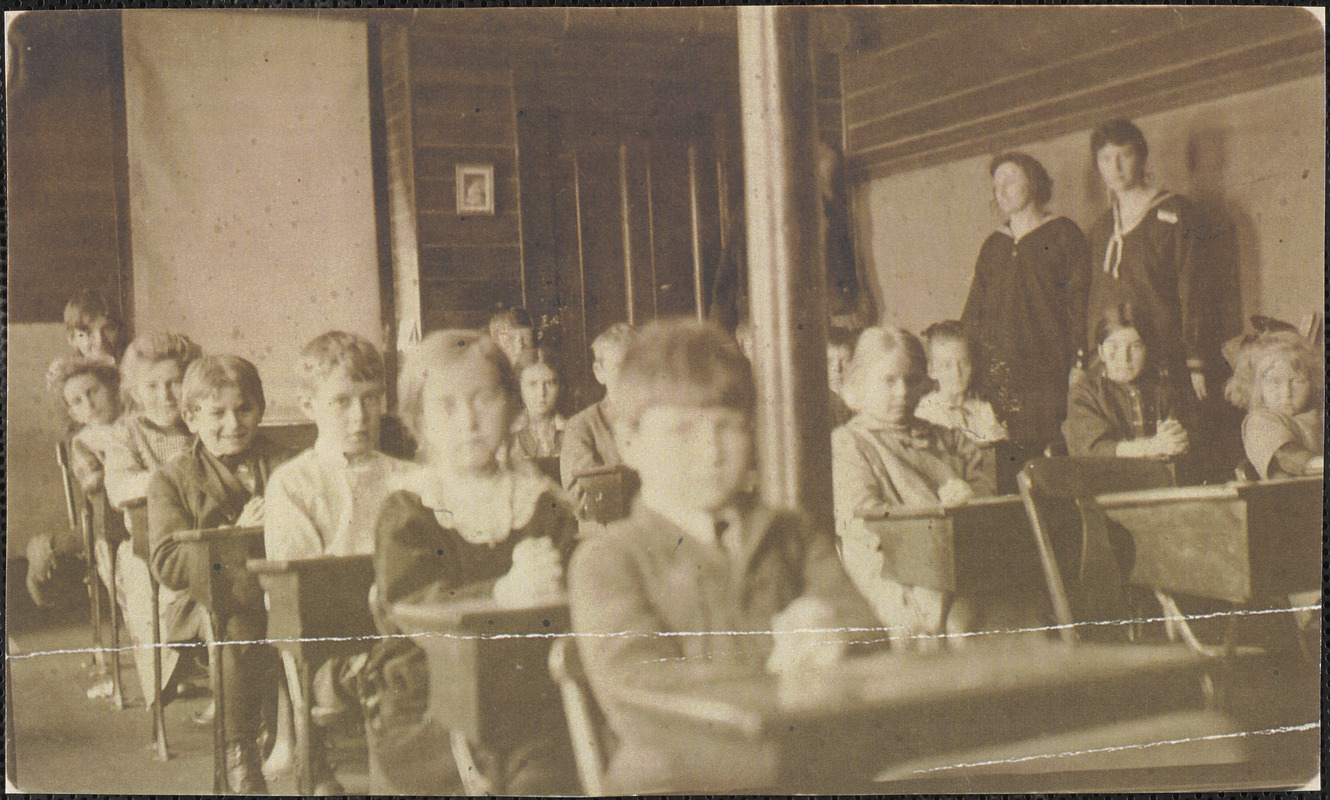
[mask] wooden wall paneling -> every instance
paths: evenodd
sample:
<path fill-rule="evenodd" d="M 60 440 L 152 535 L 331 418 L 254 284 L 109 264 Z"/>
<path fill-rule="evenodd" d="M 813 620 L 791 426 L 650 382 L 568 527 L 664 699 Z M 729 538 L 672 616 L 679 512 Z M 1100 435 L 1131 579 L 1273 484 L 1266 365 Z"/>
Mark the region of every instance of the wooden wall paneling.
<path fill-rule="evenodd" d="M 493 48 L 466 47 L 464 41 L 414 25 L 411 38 L 411 88 L 414 167 L 424 327 L 453 326 L 482 327 L 496 309 L 524 304 L 522 235 L 513 72 L 504 53 Z M 458 215 L 456 204 L 456 166 L 471 163 L 494 165 L 494 214 Z"/>
<path fill-rule="evenodd" d="M 621 204 L 621 230 L 623 238 L 623 255 L 625 295 L 625 305 L 630 323 L 639 325 L 657 316 L 657 306 L 654 276 L 655 268 L 653 217 L 651 156 L 653 148 L 652 140 L 636 138 L 626 138 L 620 142 L 619 153 Z"/>
<path fill-rule="evenodd" d="M 693 251 L 693 206 L 690 186 L 689 141 L 679 142 L 660 142 L 652 149 L 651 158 L 653 195 L 655 288 L 656 310 L 659 316 L 696 314 Z M 706 171 L 708 164 L 695 157 L 695 171 Z M 701 242 L 702 209 L 699 204 L 697 216 L 699 227 L 699 258 Z"/>
<path fill-rule="evenodd" d="M 576 148 L 578 169 L 578 202 L 582 259 L 582 271 L 584 278 L 583 304 L 589 338 L 593 339 L 611 325 L 627 319 L 626 286 L 624 278 L 622 220 L 619 174 L 618 142 L 607 138 L 580 143 Z"/>
<path fill-rule="evenodd" d="M 10 65 L 7 102 L 8 192 L 8 260 L 14 268 L 9 271 L 8 320 L 15 323 L 61 322 L 65 303 L 77 287 L 101 289 L 112 303 L 118 298 L 127 317 L 132 319 L 125 136 L 123 76 L 119 16 L 115 11 L 72 11 L 57 15 L 26 15 L 15 20 L 9 32 L 14 60 Z"/>
<path fill-rule="evenodd" d="M 1114 93 L 1142 91 L 1157 83 L 1193 83 L 1226 68 L 1231 69 L 1251 61 L 1275 58 L 1297 36 L 1269 30 L 1271 41 L 1253 40 L 1254 30 L 1230 26 L 1222 17 L 1180 32 L 1166 32 L 1120 47 L 1111 48 L 949 94 L 941 94 L 938 87 L 929 87 L 931 99 L 869 120 L 854 119 L 848 130 L 854 152 L 867 153 L 886 144 L 907 141 L 920 133 L 958 129 L 981 129 L 1020 112 L 1047 117 L 1067 112 L 1069 103 L 1098 103 L 1104 96 L 1112 103 Z"/>
<path fill-rule="evenodd" d="M 1268 81 L 1308 74 L 1325 66 L 1314 62 L 1313 53 L 1323 58 L 1323 32 L 1304 11 L 1273 8 L 1102 8 L 1060 9 L 1007 8 L 971 9 L 968 19 L 874 51 L 848 53 L 842 64 L 848 151 L 864 175 L 879 175 L 983 152 L 999 141 L 1028 141 L 1032 132 L 1056 136 L 1114 114 L 1145 114 L 1188 102 L 1227 86 L 1230 93 L 1258 87 Z"/>

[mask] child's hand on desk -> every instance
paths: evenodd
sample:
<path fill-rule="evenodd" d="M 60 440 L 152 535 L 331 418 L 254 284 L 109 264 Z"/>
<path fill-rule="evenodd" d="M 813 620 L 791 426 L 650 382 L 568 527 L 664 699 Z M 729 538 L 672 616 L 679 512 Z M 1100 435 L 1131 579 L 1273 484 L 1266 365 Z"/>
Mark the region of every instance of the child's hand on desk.
<path fill-rule="evenodd" d="M 958 478 L 952 478 L 940 486 L 937 493 L 940 501 L 943 505 L 957 505 L 965 503 L 974 496 L 973 488 Z"/>
<path fill-rule="evenodd" d="M 846 632 L 838 628 L 833 610 L 824 602 L 811 596 L 797 599 L 771 620 L 774 646 L 765 666 L 767 672 L 781 675 L 825 670 L 840 661 L 847 647 Z"/>
<path fill-rule="evenodd" d="M 235 527 L 254 527 L 263 525 L 263 497 L 259 495 L 251 498 L 246 504 L 242 510 L 235 523 Z"/>
<path fill-rule="evenodd" d="M 563 572 L 558 552 L 548 537 L 522 540 L 514 546 L 512 568 L 494 584 L 493 597 L 497 604 L 514 608 L 534 605 L 559 596 Z"/>
<path fill-rule="evenodd" d="M 1314 456 L 1308 460 L 1304 468 L 1304 473 L 1309 475 L 1316 474 L 1323 474 L 1324 470 L 1324 456 Z"/>

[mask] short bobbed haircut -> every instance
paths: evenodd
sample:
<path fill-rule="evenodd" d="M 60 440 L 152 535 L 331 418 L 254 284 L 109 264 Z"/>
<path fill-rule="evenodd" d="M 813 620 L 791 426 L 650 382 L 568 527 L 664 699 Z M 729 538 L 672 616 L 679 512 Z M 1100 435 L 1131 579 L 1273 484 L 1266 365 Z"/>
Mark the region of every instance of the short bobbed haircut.
<path fill-rule="evenodd" d="M 756 398 L 751 366 L 734 341 L 719 326 L 685 317 L 656 319 L 636 331 L 626 349 L 616 386 L 615 413 L 620 423 L 630 431 L 636 430 L 644 413 L 652 407 L 662 406 L 733 409 L 750 418 L 754 413 Z"/>
<path fill-rule="evenodd" d="M 1038 208 L 1043 208 L 1052 200 L 1053 180 L 1041 162 L 1026 153 L 1015 151 L 1000 153 L 990 161 L 989 168 L 990 176 L 994 176 L 998 168 L 1004 164 L 1011 163 L 1022 171 L 1030 185 L 1034 204 Z"/>
<path fill-rule="evenodd" d="M 965 345 L 968 351 L 972 350 L 969 332 L 961 321 L 955 320 L 946 320 L 931 324 L 923 330 L 921 337 L 927 347 L 937 342 L 957 342 Z"/>
<path fill-rule="evenodd" d="M 562 374 L 558 359 L 553 350 L 547 347 L 538 347 L 522 353 L 513 365 L 513 371 L 520 384 L 520 379 L 525 370 L 536 365 L 543 365 L 549 368 L 558 380 L 562 381 Z"/>
<path fill-rule="evenodd" d="M 610 326 L 593 340 L 591 347 L 595 359 L 600 360 L 607 348 L 617 348 L 622 350 L 628 346 L 636 332 L 633 326 L 626 322 L 618 322 Z"/>
<path fill-rule="evenodd" d="M 506 398 L 510 416 L 520 407 L 520 393 L 517 380 L 508 359 L 491 338 L 475 330 L 442 330 L 428 334 L 406 357 L 398 382 L 399 419 L 418 442 L 423 442 L 423 392 L 430 376 L 477 368 L 488 369 Z"/>
<path fill-rule="evenodd" d="M 1323 362 L 1309 342 L 1295 331 L 1280 331 L 1265 332 L 1244 345 L 1238 353 L 1233 364 L 1234 372 L 1224 388 L 1225 398 L 1239 409 L 1250 410 L 1260 407 L 1260 399 L 1255 391 L 1259 378 L 1259 373 L 1265 365 L 1277 359 L 1284 360 L 1300 374 L 1307 378 L 1312 387 L 1311 404 L 1323 403 L 1321 399 L 1324 389 L 1324 376 Z"/>
<path fill-rule="evenodd" d="M 1155 333 L 1146 317 L 1137 313 L 1134 307 L 1129 302 L 1106 307 L 1095 322 L 1095 338 L 1096 346 L 1100 346 L 1116 331 L 1129 328 L 1136 330 L 1147 349 L 1147 353 L 1152 352 L 1156 344 Z"/>
<path fill-rule="evenodd" d="M 863 331 L 855 347 L 854 354 L 843 379 L 842 398 L 851 409 L 858 412 L 871 406 L 879 387 L 867 386 L 867 378 L 873 367 L 894 353 L 901 352 L 907 357 L 911 378 L 921 381 L 927 378 L 927 358 L 921 341 L 907 330 L 891 327 L 870 327 Z"/>
<path fill-rule="evenodd" d="M 102 318 L 106 319 L 122 329 L 124 326 L 118 309 L 109 303 L 100 291 L 85 288 L 78 291 L 68 300 L 63 313 L 63 320 L 66 331 L 87 330 L 95 320 Z"/>
<path fill-rule="evenodd" d="M 245 400 L 256 406 L 261 414 L 267 406 L 260 376 L 254 364 L 243 358 L 232 355 L 212 355 L 196 358 L 187 368 L 182 382 L 180 402 L 182 413 L 194 413 L 203 401 L 228 388 L 235 388 Z"/>
<path fill-rule="evenodd" d="M 146 369 L 160 362 L 171 361 L 177 363 L 183 373 L 190 363 L 202 355 L 202 349 L 187 336 L 175 333 L 157 333 L 138 336 L 130 343 L 123 356 L 120 367 L 122 400 L 127 407 L 136 408 L 133 392 Z"/>
<path fill-rule="evenodd" d="M 489 319 L 488 330 L 490 337 L 496 337 L 501 330 L 528 329 L 534 329 L 533 321 L 528 311 L 524 308 L 507 308 L 496 313 Z"/>
<path fill-rule="evenodd" d="M 330 331 L 313 339 L 300 350 L 299 373 L 300 386 L 303 391 L 311 394 L 317 391 L 319 384 L 335 372 L 344 371 L 350 380 L 357 382 L 371 382 L 383 384 L 385 380 L 385 369 L 382 355 L 375 345 L 363 337 L 341 331 Z"/>
<path fill-rule="evenodd" d="M 1142 131 L 1133 123 L 1125 119 L 1115 119 L 1102 124 L 1093 131 L 1091 136 L 1090 151 L 1091 160 L 1096 161 L 1099 152 L 1107 145 L 1128 146 L 1135 151 L 1142 169 L 1148 158 L 1149 148 Z"/>
<path fill-rule="evenodd" d="M 113 396 L 119 393 L 120 373 L 113 363 L 99 359 L 88 359 L 81 357 L 59 358 L 51 364 L 47 371 L 46 382 L 48 392 L 55 396 L 63 411 L 67 414 L 69 409 L 63 393 L 66 385 L 70 380 L 82 375 L 90 375 L 105 386 Z"/>

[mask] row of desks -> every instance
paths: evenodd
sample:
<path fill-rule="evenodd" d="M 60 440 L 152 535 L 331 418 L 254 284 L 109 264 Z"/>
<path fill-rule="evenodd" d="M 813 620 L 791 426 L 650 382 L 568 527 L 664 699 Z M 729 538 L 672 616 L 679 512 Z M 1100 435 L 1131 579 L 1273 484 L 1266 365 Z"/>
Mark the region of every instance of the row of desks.
<path fill-rule="evenodd" d="M 1104 720 L 1148 706 L 1157 710 L 1194 705 L 1199 664 L 1193 652 L 1142 647 L 1106 649 L 1024 644 L 1012 650 L 985 649 L 927 657 L 884 654 L 846 663 L 811 686 L 783 686 L 768 676 L 626 692 L 621 700 L 700 749 L 759 743 L 782 767 L 781 786 L 820 786 L 833 777 L 866 777 L 888 765 L 963 745 L 981 747 L 1071 728 L 1083 721 L 1078 710 L 1089 707 Z M 1320 580 L 1320 481 L 1309 479 L 1234 486 L 1158 490 L 1100 496 L 1095 502 L 1136 539 L 1136 565 L 1131 579 L 1240 604 L 1263 592 L 1286 592 Z M 552 637 L 569 631 L 568 607 L 561 602 L 524 610 L 503 609 L 486 599 L 435 606 L 397 606 L 392 621 L 426 651 L 431 671 L 430 716 L 478 744 L 512 741 L 530 707 L 559 705 L 545 662 Z M 367 600 L 374 573 L 368 558 L 260 563 L 262 540 L 253 528 L 192 532 L 180 538 L 198 550 L 195 597 L 220 619 L 239 602 L 252 602 L 256 574 L 269 595 L 269 637 L 296 668 L 307 701 L 308 666 L 328 657 L 367 650 L 376 635 Z M 904 510 L 873 523 L 882 539 L 889 572 L 899 581 L 952 592 L 992 591 L 1000 584 L 1038 579 L 1038 566 L 1019 499 L 1007 496 L 946 508 Z"/>

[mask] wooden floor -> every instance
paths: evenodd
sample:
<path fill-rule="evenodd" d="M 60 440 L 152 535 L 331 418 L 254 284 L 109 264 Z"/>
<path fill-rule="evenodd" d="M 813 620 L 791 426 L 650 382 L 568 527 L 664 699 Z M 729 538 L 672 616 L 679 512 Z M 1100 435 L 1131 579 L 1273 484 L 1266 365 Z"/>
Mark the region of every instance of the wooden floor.
<path fill-rule="evenodd" d="M 209 703 L 206 697 L 185 698 L 169 704 L 165 710 L 172 758 L 166 762 L 156 761 L 149 746 L 150 724 L 130 655 L 122 659 L 126 699 L 133 707 L 118 711 L 109 699 L 89 699 L 85 693 L 96 681 L 86 649 L 90 640 L 86 612 L 75 609 L 62 614 L 25 614 L 20 627 L 10 624 L 8 632 L 14 732 L 12 742 L 15 747 L 17 781 L 9 780 L 12 788 L 31 793 L 197 795 L 212 792 L 211 729 L 191 719 Z M 350 795 L 365 794 L 369 787 L 362 740 L 339 740 L 337 774 Z M 293 773 L 269 781 L 270 793 L 292 795 L 297 791 Z"/>
<path fill-rule="evenodd" d="M 165 763 L 154 760 L 149 747 L 149 718 L 142 704 L 132 657 L 125 658 L 124 685 L 133 707 L 117 711 L 108 699 L 88 699 L 85 692 L 96 681 L 89 668 L 87 613 L 77 607 L 58 614 L 11 608 L 8 629 L 13 730 L 16 780 L 10 786 L 29 793 L 194 795 L 212 792 L 210 729 L 191 720 L 208 703 L 206 698 L 188 698 L 171 703 L 166 710 L 172 757 Z M 1262 733 L 1248 737 L 1252 755 L 1250 763 L 1214 768 L 1165 771 L 1144 769 L 1138 773 L 960 777 L 880 784 L 883 793 L 1030 792 L 1133 790 L 1299 788 L 1318 773 L 1319 741 L 1319 677 L 1311 668 L 1293 669 L 1255 660 L 1233 675 L 1226 710 L 1243 730 Z M 337 775 L 350 794 L 365 794 L 369 786 L 362 740 L 344 736 L 337 745 Z M 290 773 L 268 783 L 272 794 L 294 794 L 296 786 Z"/>

